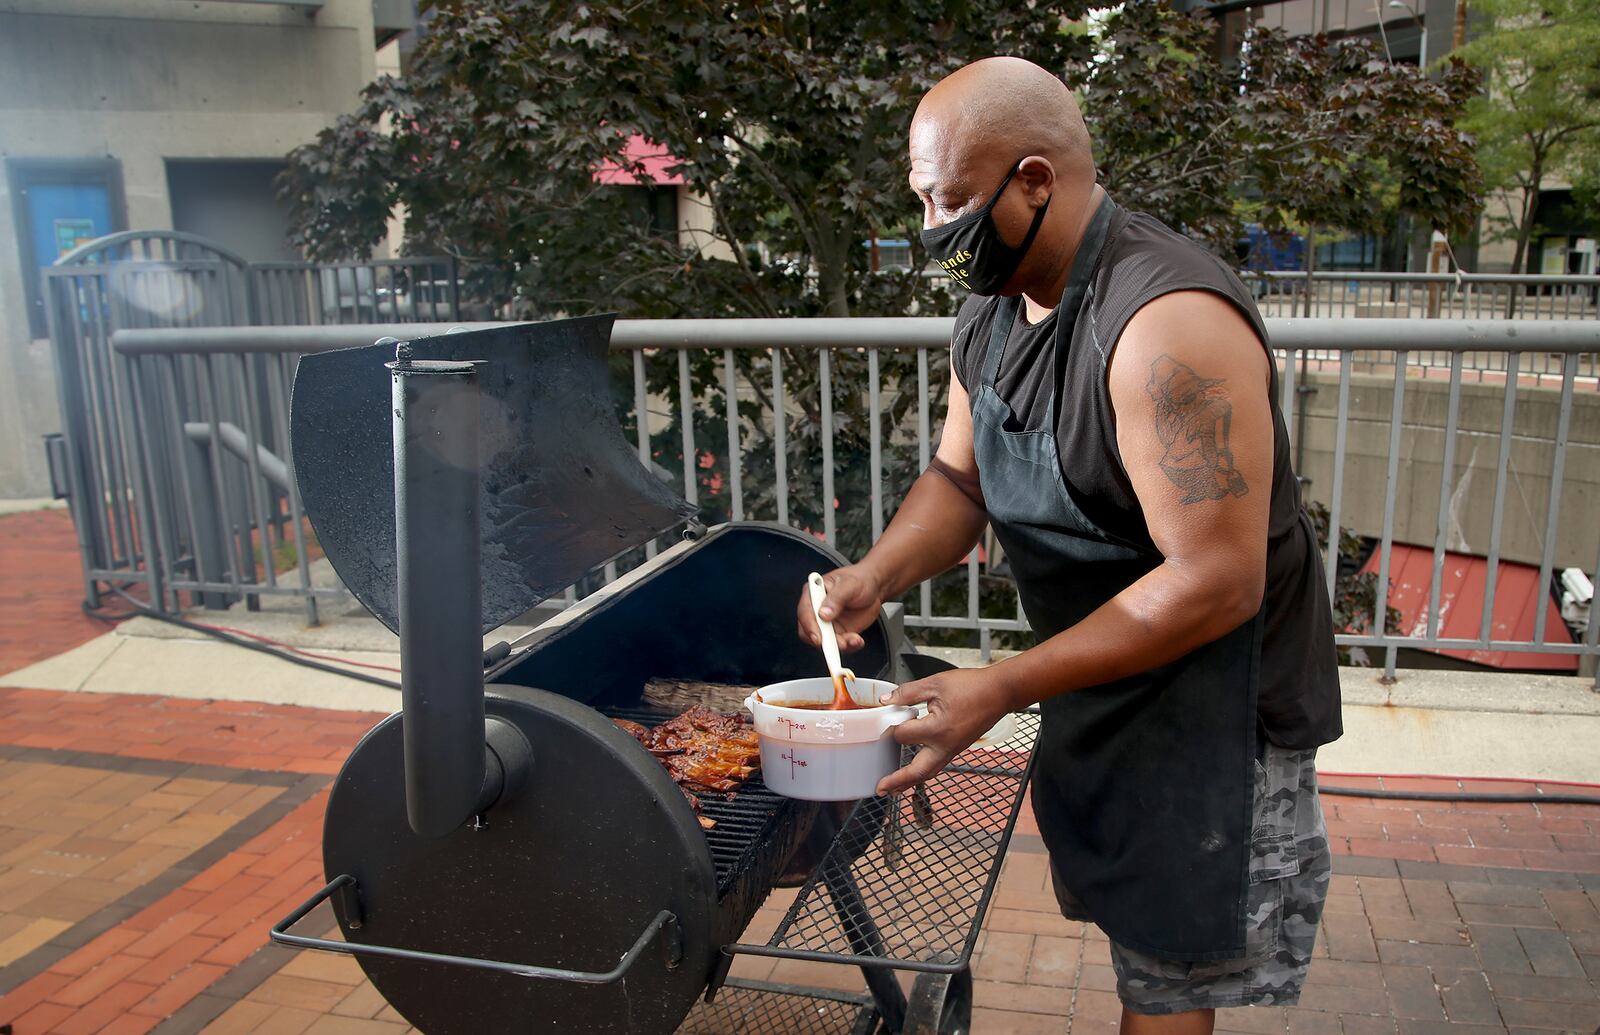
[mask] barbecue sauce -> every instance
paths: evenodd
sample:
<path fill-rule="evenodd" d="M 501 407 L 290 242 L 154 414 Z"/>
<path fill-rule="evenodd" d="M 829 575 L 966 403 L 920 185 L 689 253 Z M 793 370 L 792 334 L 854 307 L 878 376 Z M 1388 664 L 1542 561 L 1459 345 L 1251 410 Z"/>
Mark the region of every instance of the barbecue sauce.
<path fill-rule="evenodd" d="M 847 710 L 861 710 L 875 706 L 858 704 L 849 693 L 846 683 L 852 677 L 841 675 L 833 678 L 835 697 L 830 701 L 772 702 L 775 706 L 794 709 L 826 711 Z M 757 699 L 761 700 L 758 693 Z"/>
<path fill-rule="evenodd" d="M 833 676 L 834 697 L 832 702 L 823 707 L 827 710 L 856 710 L 861 707 L 853 699 L 846 684 L 847 676 L 842 673 Z"/>
<path fill-rule="evenodd" d="M 833 679 L 835 694 L 833 699 L 826 701 L 766 701 L 758 690 L 753 696 L 756 701 L 778 707 L 805 710 L 862 710 L 880 706 L 876 705 L 864 705 L 857 703 L 849 693 L 846 682 L 852 678 L 841 674 Z"/>

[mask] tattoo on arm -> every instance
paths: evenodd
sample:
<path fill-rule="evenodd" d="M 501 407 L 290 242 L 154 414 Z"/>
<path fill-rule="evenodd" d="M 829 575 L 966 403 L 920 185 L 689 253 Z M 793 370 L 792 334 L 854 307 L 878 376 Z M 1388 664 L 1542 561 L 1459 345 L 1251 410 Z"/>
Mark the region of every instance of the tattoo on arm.
<path fill-rule="evenodd" d="M 1235 467 L 1230 445 L 1231 407 L 1222 379 L 1203 379 L 1190 367 L 1164 354 L 1152 364 L 1146 390 L 1155 404 L 1155 431 L 1165 450 L 1159 465 L 1170 480 L 1186 493 L 1180 502 L 1184 504 L 1242 496 L 1249 492 L 1245 480 Z"/>

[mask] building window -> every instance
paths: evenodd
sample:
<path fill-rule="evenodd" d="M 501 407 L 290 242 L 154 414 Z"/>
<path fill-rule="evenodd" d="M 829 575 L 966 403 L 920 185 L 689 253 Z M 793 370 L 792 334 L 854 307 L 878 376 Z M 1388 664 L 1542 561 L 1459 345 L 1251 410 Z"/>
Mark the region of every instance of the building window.
<path fill-rule="evenodd" d="M 652 236 L 672 239 L 676 239 L 678 232 L 678 188 L 674 186 L 650 185 L 631 185 L 620 187 L 628 220 Z"/>
<path fill-rule="evenodd" d="M 76 160 L 7 159 L 6 169 L 23 277 L 30 335 L 38 339 L 48 334 L 41 270 L 84 242 L 127 228 L 120 164 L 114 159 Z"/>

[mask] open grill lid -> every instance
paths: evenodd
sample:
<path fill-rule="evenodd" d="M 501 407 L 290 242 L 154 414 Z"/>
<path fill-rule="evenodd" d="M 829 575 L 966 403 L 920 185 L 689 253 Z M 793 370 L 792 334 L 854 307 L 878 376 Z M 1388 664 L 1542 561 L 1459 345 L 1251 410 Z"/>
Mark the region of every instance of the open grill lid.
<path fill-rule="evenodd" d="M 513 619 L 599 565 L 683 522 L 696 511 L 643 467 L 616 421 L 606 361 L 613 316 L 605 315 L 421 338 L 410 342 L 415 359 L 479 360 L 483 631 L 487 632 Z M 390 376 L 384 364 L 394 359 L 394 346 L 383 344 L 308 355 L 299 364 L 293 388 L 291 430 L 296 475 L 305 511 L 331 564 L 354 596 L 391 630 L 398 631 Z"/>

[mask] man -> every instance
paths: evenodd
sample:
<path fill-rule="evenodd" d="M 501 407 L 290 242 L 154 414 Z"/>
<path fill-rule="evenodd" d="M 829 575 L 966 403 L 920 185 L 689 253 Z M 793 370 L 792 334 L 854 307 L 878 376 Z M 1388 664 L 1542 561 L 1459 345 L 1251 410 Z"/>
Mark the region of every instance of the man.
<path fill-rule="evenodd" d="M 832 573 L 823 612 L 851 649 L 882 604 L 962 559 L 989 522 L 1005 550 L 1038 645 L 990 668 L 955 671 L 900 686 L 887 703 L 928 705 L 928 715 L 898 727 L 899 741 L 923 746 L 911 764 L 881 782 L 880 793 L 901 791 L 931 777 L 1007 712 L 1041 702 L 1043 719 L 1032 798 L 1064 915 L 1097 922 L 1111 938 L 1125 1032 L 1210 1032 L 1215 1008 L 1297 1001 L 1326 892 L 1330 860 L 1313 770 L 1314 749 L 1341 734 L 1337 675 L 1324 570 L 1295 482 L 1265 329 L 1246 289 L 1218 259 L 1155 221 L 1120 208 L 1097 186 L 1089 137 L 1070 92 L 1047 71 L 1020 59 L 992 58 L 956 71 L 926 94 L 910 127 L 910 185 L 924 205 L 924 243 L 953 278 L 974 292 L 955 322 L 949 409 L 936 459 L 912 487 L 886 533 L 861 562 Z M 801 635 L 815 642 L 818 633 L 802 598 Z"/>

